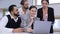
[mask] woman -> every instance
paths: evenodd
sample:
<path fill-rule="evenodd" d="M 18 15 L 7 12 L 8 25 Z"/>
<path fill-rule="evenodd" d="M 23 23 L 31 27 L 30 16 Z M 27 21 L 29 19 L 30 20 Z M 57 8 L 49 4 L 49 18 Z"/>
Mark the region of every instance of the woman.
<path fill-rule="evenodd" d="M 51 21 L 53 25 L 55 20 L 54 15 L 54 9 L 50 7 L 48 7 L 49 3 L 49 0 L 43 0 L 41 2 L 42 4 L 42 8 L 39 8 L 37 13 L 37 17 L 40 18 L 41 21 Z M 50 33 L 53 33 L 53 26 L 52 24 L 50 31 Z"/>
<path fill-rule="evenodd" d="M 31 6 L 29 9 L 30 13 L 30 18 L 28 28 L 29 26 L 29 30 L 26 31 L 30 32 L 33 32 L 33 25 L 37 12 L 37 8 L 35 6 Z M 31 28 L 31 26 L 32 26 L 32 27 Z"/>

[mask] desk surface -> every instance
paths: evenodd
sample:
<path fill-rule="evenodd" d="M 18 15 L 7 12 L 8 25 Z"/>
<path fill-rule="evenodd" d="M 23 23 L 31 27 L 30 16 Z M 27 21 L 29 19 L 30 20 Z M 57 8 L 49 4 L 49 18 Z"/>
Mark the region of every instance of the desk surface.
<path fill-rule="evenodd" d="M 0 33 L 1 34 L 33 34 L 31 33 Z M 53 33 L 48 33 L 51 34 L 60 34 L 60 32 L 55 32 Z"/>

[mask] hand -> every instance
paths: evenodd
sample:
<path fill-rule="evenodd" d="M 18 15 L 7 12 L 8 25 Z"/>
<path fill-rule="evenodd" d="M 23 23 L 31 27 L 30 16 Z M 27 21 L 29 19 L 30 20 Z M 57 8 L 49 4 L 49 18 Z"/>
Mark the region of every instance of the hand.
<path fill-rule="evenodd" d="M 14 33 L 18 33 L 23 32 L 23 28 L 16 28 L 18 29 L 13 29 L 12 33 L 13 32 Z"/>
<path fill-rule="evenodd" d="M 30 17 L 30 21 L 29 26 L 31 26 L 33 24 L 34 20 L 34 18 L 32 17 Z"/>
<path fill-rule="evenodd" d="M 29 28 L 27 28 L 27 32 L 33 32 L 33 29 Z"/>
<path fill-rule="evenodd" d="M 34 21 L 34 17 L 30 17 L 30 22 L 33 22 Z"/>

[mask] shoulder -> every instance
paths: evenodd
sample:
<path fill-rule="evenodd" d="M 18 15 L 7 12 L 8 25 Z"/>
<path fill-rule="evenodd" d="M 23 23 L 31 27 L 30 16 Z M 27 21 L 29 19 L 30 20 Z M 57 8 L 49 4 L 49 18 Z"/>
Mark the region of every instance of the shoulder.
<path fill-rule="evenodd" d="M 42 10 L 42 8 L 37 9 L 40 10 Z"/>
<path fill-rule="evenodd" d="M 22 7 L 21 7 L 17 9 L 19 10 L 17 11 L 22 11 Z"/>
<path fill-rule="evenodd" d="M 39 8 L 38 11 L 38 13 L 41 13 L 42 12 L 42 8 Z"/>
<path fill-rule="evenodd" d="M 10 17 L 10 15 L 5 15 L 8 17 Z"/>
<path fill-rule="evenodd" d="M 21 20 L 21 17 L 18 17 L 19 20 Z"/>
<path fill-rule="evenodd" d="M 6 16 L 2 17 L 2 19 L 0 21 L 8 21 L 8 20 L 7 16 Z"/>
<path fill-rule="evenodd" d="M 19 18 L 18 16 L 18 21 L 22 22 L 20 21 L 22 21 L 20 16 Z"/>
<path fill-rule="evenodd" d="M 8 19 L 7 16 L 7 15 L 2 18 L 3 19 Z"/>
<path fill-rule="evenodd" d="M 6 15 L 8 19 L 11 19 L 11 16 L 10 15 Z"/>
<path fill-rule="evenodd" d="M 48 9 L 50 13 L 54 13 L 54 9 L 51 7 L 48 8 Z"/>
<path fill-rule="evenodd" d="M 51 7 L 48 7 L 48 9 L 53 10 L 55 10 Z"/>

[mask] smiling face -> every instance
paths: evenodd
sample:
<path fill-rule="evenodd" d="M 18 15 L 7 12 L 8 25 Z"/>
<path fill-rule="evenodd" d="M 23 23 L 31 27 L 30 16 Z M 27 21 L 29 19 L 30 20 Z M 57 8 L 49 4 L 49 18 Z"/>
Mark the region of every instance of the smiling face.
<path fill-rule="evenodd" d="M 35 17 L 37 10 L 36 8 L 32 8 L 30 11 L 30 15 L 31 17 Z"/>

